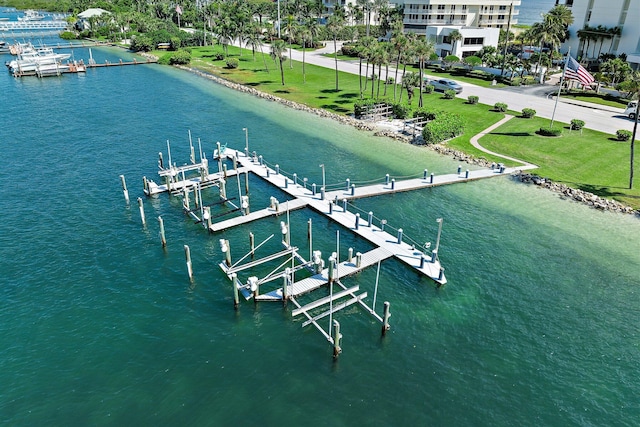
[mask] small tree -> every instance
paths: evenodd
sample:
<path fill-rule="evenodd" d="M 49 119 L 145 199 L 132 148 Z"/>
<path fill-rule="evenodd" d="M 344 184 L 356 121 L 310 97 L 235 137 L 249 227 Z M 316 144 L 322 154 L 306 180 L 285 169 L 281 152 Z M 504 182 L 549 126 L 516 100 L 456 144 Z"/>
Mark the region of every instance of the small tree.
<path fill-rule="evenodd" d="M 534 109 L 528 108 L 524 108 L 522 111 L 522 117 L 527 118 L 532 118 L 535 116 L 536 112 Z"/>
<path fill-rule="evenodd" d="M 572 119 L 570 123 L 570 130 L 580 130 L 584 127 L 585 123 L 584 121 L 577 119 Z"/>
<path fill-rule="evenodd" d="M 411 105 L 414 92 L 415 88 L 420 87 L 420 77 L 418 73 L 412 72 L 406 72 L 402 80 L 402 87 L 407 90 L 408 104 Z"/>
<path fill-rule="evenodd" d="M 508 104 L 499 102 L 494 104 L 494 109 L 499 112 L 506 112 L 508 108 Z"/>

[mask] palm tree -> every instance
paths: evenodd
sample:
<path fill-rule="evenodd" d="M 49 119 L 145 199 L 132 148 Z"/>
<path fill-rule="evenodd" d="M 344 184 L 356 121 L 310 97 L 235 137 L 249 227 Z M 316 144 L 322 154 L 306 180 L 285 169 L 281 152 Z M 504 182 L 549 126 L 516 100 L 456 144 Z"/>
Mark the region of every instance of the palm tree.
<path fill-rule="evenodd" d="M 364 91 L 366 91 L 368 82 L 369 70 L 369 63 L 371 52 L 374 46 L 377 42 L 374 37 L 366 36 L 359 40 L 360 50 L 359 48 L 360 66 L 361 70 L 361 60 L 365 59 L 366 64 L 365 69 L 365 78 Z"/>
<path fill-rule="evenodd" d="M 396 63 L 395 72 L 394 83 L 397 83 L 398 79 L 398 74 L 401 57 L 404 51 L 408 45 L 408 41 L 407 37 L 403 33 L 402 29 L 403 27 L 401 22 L 394 27 L 393 34 L 391 41 L 392 45 L 395 50 L 396 54 Z M 396 99 L 396 90 L 397 84 L 394 84 L 394 102 Z"/>
<path fill-rule="evenodd" d="M 264 53 L 262 49 L 262 28 L 259 23 L 255 22 L 251 27 L 249 32 L 246 38 L 246 47 L 252 46 L 251 47 L 253 55 L 253 61 L 255 61 L 255 53 L 256 47 L 260 49 L 260 52 L 264 63 L 265 69 L 269 74 L 269 71 Z"/>
<path fill-rule="evenodd" d="M 640 111 L 640 71 L 634 71 L 625 81 L 627 90 L 633 93 L 632 98 L 635 98 L 637 102 L 636 107 L 634 122 L 630 146 L 630 172 L 629 189 L 633 189 L 634 169 L 634 148 L 637 132 L 638 122 L 640 119 L 638 116 Z"/>
<path fill-rule="evenodd" d="M 535 23 L 532 27 L 534 34 L 539 43 L 539 52 L 541 53 L 543 48 L 546 43 L 551 43 L 553 47 L 560 43 L 560 34 L 564 34 L 564 27 L 562 23 L 558 21 L 551 15 L 545 14 L 543 17 L 543 21 Z M 540 73 L 540 80 L 542 83 L 543 75 L 543 71 L 541 68 Z M 537 66 L 538 67 L 540 66 L 541 54 Z"/>
<path fill-rule="evenodd" d="M 451 54 L 456 56 L 456 46 L 457 42 L 462 40 L 463 36 L 458 29 L 451 31 L 448 36 L 450 41 L 451 41 L 452 46 L 452 50 Z"/>
<path fill-rule="evenodd" d="M 292 44 L 294 40 L 296 34 L 298 30 L 298 27 L 295 19 L 293 15 L 288 15 L 286 19 L 284 30 L 286 31 L 288 37 L 289 45 L 289 58 L 290 68 L 293 69 L 292 56 Z"/>
<path fill-rule="evenodd" d="M 305 60 L 306 50 L 307 46 L 307 42 L 312 40 L 313 37 L 310 30 L 306 27 L 301 27 L 298 33 L 302 43 L 302 67 L 303 79 L 303 83 L 306 83 Z"/>
<path fill-rule="evenodd" d="M 408 62 L 413 60 L 415 56 L 415 46 L 417 39 L 417 33 L 409 33 L 405 36 L 407 36 L 407 45 L 401 58 L 403 64 L 402 79 L 404 82 L 406 71 L 406 66 Z M 403 91 L 400 92 L 399 102 L 402 102 L 402 97 Z"/>
<path fill-rule="evenodd" d="M 424 66 L 424 62 L 434 51 L 433 44 L 425 39 L 418 39 L 414 46 L 414 51 L 419 63 L 419 67 L 420 87 L 422 86 Z M 419 107 L 423 107 L 423 102 L 422 89 L 420 89 L 419 102 Z"/>
<path fill-rule="evenodd" d="M 285 85 L 283 62 L 286 58 L 284 57 L 284 53 L 286 50 L 286 45 L 283 40 L 277 39 L 279 40 L 274 40 L 271 44 L 271 52 L 270 54 L 273 59 L 278 61 L 279 66 L 281 75 L 281 81 L 282 85 Z"/>
<path fill-rule="evenodd" d="M 332 37 L 334 44 L 334 54 L 336 77 L 335 81 L 336 85 L 335 90 L 338 91 L 339 89 L 339 75 L 338 70 L 337 47 L 337 39 L 344 24 L 344 20 L 337 15 L 332 15 L 329 19 L 327 23 L 327 31 Z"/>
<path fill-rule="evenodd" d="M 414 72 L 409 72 L 404 74 L 402 81 L 402 87 L 406 89 L 407 91 L 408 104 L 411 105 L 415 88 L 418 87 L 422 93 L 421 84 L 421 79 L 419 75 Z"/>

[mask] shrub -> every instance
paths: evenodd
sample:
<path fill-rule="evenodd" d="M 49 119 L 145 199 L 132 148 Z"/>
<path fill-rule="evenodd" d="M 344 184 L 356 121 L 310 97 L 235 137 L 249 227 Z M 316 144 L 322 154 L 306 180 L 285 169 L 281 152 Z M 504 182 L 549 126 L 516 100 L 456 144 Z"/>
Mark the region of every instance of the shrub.
<path fill-rule="evenodd" d="M 584 127 L 585 123 L 584 121 L 577 119 L 572 119 L 570 123 L 570 129 L 573 130 L 580 130 Z"/>
<path fill-rule="evenodd" d="M 514 77 L 514 78 L 510 80 L 508 84 L 511 86 L 520 86 L 522 79 L 519 77 Z"/>
<path fill-rule="evenodd" d="M 357 45 L 353 44 L 343 44 L 342 49 L 341 47 L 342 54 L 348 56 L 353 57 L 357 57 L 359 53 Z"/>
<path fill-rule="evenodd" d="M 449 112 L 440 112 L 435 120 L 428 122 L 425 126 L 422 133 L 425 143 L 430 144 L 438 143 L 462 134 L 464 130 L 464 124 L 462 119 L 458 114 Z"/>
<path fill-rule="evenodd" d="M 494 109 L 499 112 L 506 112 L 508 108 L 508 104 L 499 102 L 494 104 Z"/>
<path fill-rule="evenodd" d="M 429 84 L 427 84 L 424 88 L 424 92 L 428 94 L 432 93 L 434 90 L 434 86 Z"/>
<path fill-rule="evenodd" d="M 433 110 L 423 107 L 424 108 L 420 108 L 414 112 L 414 117 L 420 117 L 426 120 L 427 120 L 431 121 L 436 119 L 439 115 L 443 113 L 442 111 L 438 110 Z"/>
<path fill-rule="evenodd" d="M 226 61 L 226 67 L 230 69 L 233 69 L 238 68 L 239 64 L 239 60 L 236 58 L 227 58 Z"/>
<path fill-rule="evenodd" d="M 178 49 L 178 50 L 170 54 L 169 63 L 171 65 L 185 65 L 190 63 L 191 58 L 191 54 L 187 51 L 183 49 Z"/>
<path fill-rule="evenodd" d="M 170 49 L 173 50 L 178 50 L 181 46 L 181 39 L 178 37 L 171 37 L 170 42 Z"/>
<path fill-rule="evenodd" d="M 539 135 L 546 136 L 560 136 L 562 132 L 560 128 L 540 128 L 538 132 Z"/>
<path fill-rule="evenodd" d="M 522 117 L 527 118 L 532 118 L 535 116 L 536 112 L 534 109 L 528 108 L 524 108 L 522 111 Z"/>
<path fill-rule="evenodd" d="M 219 61 L 225 59 L 225 57 L 224 53 L 218 52 L 219 53 L 214 53 L 212 58 L 215 60 Z"/>
<path fill-rule="evenodd" d="M 536 84 L 537 82 L 536 78 L 532 76 L 525 76 L 522 80 L 522 84 L 525 85 L 529 85 Z"/>
<path fill-rule="evenodd" d="M 456 93 L 454 90 L 450 89 L 444 91 L 443 96 L 444 99 L 454 99 L 456 94 Z"/>
<path fill-rule="evenodd" d="M 479 97 L 474 95 L 470 95 L 469 97 L 468 95 L 468 104 L 477 104 L 479 101 Z"/>
<path fill-rule="evenodd" d="M 387 85 L 392 85 L 396 82 L 395 81 L 394 77 L 389 77 L 391 76 L 387 77 L 386 82 Z"/>
<path fill-rule="evenodd" d="M 393 114 L 395 118 L 400 119 L 405 119 L 409 116 L 410 110 L 409 106 L 405 104 L 393 104 L 392 106 L 393 110 Z"/>
<path fill-rule="evenodd" d="M 137 35 L 132 38 L 130 48 L 133 51 L 151 51 L 154 45 L 152 40 L 148 37 L 143 35 Z"/>
<path fill-rule="evenodd" d="M 65 31 L 61 33 L 59 37 L 65 40 L 74 40 L 77 38 L 75 33 L 70 31 Z"/>
<path fill-rule="evenodd" d="M 621 129 L 623 130 L 617 130 L 616 132 L 616 136 L 618 141 L 627 141 L 631 138 L 632 134 L 632 132 L 627 130 Z"/>

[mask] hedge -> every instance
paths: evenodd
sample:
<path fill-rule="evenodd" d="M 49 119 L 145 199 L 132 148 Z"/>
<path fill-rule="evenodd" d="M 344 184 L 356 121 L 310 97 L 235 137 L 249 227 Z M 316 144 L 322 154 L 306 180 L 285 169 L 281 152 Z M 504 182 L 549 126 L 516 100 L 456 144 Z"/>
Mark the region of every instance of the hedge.
<path fill-rule="evenodd" d="M 624 130 L 617 130 L 616 132 L 616 136 L 619 142 L 620 141 L 627 141 L 631 139 L 632 133 L 631 131 L 626 130 L 622 129 Z"/>
<path fill-rule="evenodd" d="M 422 133 L 425 143 L 430 144 L 438 143 L 462 134 L 464 130 L 464 122 L 459 114 L 448 112 L 439 112 L 435 120 L 428 122 L 425 126 Z"/>
<path fill-rule="evenodd" d="M 468 95 L 468 104 L 477 104 L 479 101 L 479 97 L 474 95 L 470 95 L 469 97 Z"/>
<path fill-rule="evenodd" d="M 499 102 L 494 104 L 494 109 L 499 112 L 506 112 L 508 108 L 508 104 Z"/>
<path fill-rule="evenodd" d="M 584 127 L 585 123 L 584 121 L 577 119 L 572 119 L 570 123 L 570 129 L 573 130 L 580 130 Z"/>
<path fill-rule="evenodd" d="M 538 132 L 539 135 L 546 136 L 552 136 L 556 137 L 561 135 L 562 131 L 560 128 L 540 128 Z"/>
<path fill-rule="evenodd" d="M 536 110 L 529 108 L 524 108 L 522 111 L 522 117 L 527 118 L 532 118 L 535 116 L 536 112 Z"/>

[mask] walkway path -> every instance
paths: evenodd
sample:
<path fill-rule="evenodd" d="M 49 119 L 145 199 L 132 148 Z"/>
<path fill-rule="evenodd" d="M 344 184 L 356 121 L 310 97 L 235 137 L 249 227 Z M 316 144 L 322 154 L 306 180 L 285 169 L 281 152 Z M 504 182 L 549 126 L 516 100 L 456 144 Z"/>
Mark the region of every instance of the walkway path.
<path fill-rule="evenodd" d="M 501 154 L 491 151 L 483 147 L 479 143 L 479 139 L 490 133 L 497 128 L 501 126 L 505 123 L 512 119 L 514 116 L 506 114 L 504 118 L 488 128 L 477 134 L 473 136 L 470 140 L 471 145 L 476 148 L 488 154 L 508 160 L 516 162 L 521 163 L 525 166 L 523 169 L 531 169 L 539 167 L 537 166 L 519 159 L 514 158 Z"/>

